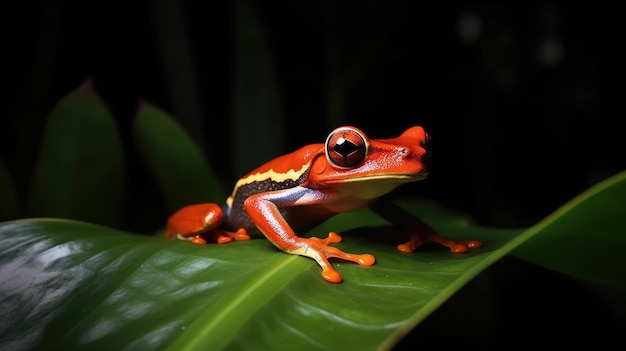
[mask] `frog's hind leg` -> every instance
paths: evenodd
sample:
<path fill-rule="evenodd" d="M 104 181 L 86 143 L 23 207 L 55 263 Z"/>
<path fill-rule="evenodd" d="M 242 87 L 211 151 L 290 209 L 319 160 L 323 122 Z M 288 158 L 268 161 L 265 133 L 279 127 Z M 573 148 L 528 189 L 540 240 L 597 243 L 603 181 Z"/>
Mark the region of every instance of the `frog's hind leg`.
<path fill-rule="evenodd" d="M 248 240 L 250 237 L 245 229 L 242 228 L 234 232 L 226 231 L 219 229 L 223 219 L 223 213 L 221 207 L 214 203 L 202 203 L 187 206 L 180 209 L 173 214 L 168 220 L 165 235 L 168 238 L 175 236 L 179 239 L 190 241 L 194 244 L 201 245 L 205 244 L 209 241 L 220 243 L 226 243 L 235 240 Z"/>
<path fill-rule="evenodd" d="M 395 224 L 397 231 L 404 234 L 409 232 L 409 241 L 396 246 L 398 250 L 406 253 L 412 253 L 423 244 L 428 243 L 437 243 L 449 248 L 451 253 L 463 253 L 475 248 L 482 246 L 481 240 L 470 240 L 454 241 L 446 238 L 436 232 L 435 230 L 411 213 L 399 206 L 387 201 L 380 201 L 372 206 L 373 210 L 378 214 L 390 222 Z"/>

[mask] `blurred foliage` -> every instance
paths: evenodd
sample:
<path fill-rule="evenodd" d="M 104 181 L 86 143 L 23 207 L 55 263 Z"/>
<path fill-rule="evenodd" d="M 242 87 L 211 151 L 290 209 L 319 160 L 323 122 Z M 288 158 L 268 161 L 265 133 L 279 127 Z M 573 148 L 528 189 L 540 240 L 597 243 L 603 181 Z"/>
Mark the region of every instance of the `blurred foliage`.
<path fill-rule="evenodd" d="M 179 124 L 162 110 L 146 102 L 142 103 L 134 118 L 133 129 L 133 144 L 124 150 L 115 121 L 106 105 L 93 89 L 90 82 L 86 81 L 83 85 L 63 98 L 49 115 L 40 151 L 34 166 L 34 173 L 24 208 L 20 209 L 18 190 L 11 180 L 9 169 L 2 168 L 1 184 L 7 195 L 2 202 L 0 218 L 9 219 L 19 217 L 52 217 L 76 219 L 121 228 L 128 227 L 136 214 L 130 204 L 142 200 L 131 198 L 138 193 L 125 191 L 131 170 L 143 167 L 158 187 L 160 201 L 152 208 L 164 208 L 169 214 L 185 205 L 202 202 L 220 202 L 227 196 L 215 172 L 198 149 L 191 137 Z M 163 226 L 165 220 L 160 211 L 147 216 L 153 220 L 146 224 L 155 229 Z M 131 159 L 140 162 L 134 167 L 128 167 L 124 159 Z"/>
<path fill-rule="evenodd" d="M 27 212 L 29 216 L 43 216 L 80 219 L 117 226 L 121 225 L 121 217 L 125 211 L 124 204 L 125 185 L 124 176 L 124 158 L 117 128 L 109 110 L 97 95 L 91 89 L 90 82 L 86 82 L 74 92 L 60 101 L 51 112 L 46 123 L 38 157 L 35 165 L 27 203 Z"/>

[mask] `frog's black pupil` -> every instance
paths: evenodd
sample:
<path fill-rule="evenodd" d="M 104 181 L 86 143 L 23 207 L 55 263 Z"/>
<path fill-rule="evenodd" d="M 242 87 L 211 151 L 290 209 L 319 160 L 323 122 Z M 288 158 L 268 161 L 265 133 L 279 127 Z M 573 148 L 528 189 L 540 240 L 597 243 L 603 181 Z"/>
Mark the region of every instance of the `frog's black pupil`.
<path fill-rule="evenodd" d="M 358 146 L 348 140 L 341 138 L 333 148 L 337 153 L 341 154 L 344 158 L 345 159 L 351 154 L 357 151 L 358 151 Z"/>

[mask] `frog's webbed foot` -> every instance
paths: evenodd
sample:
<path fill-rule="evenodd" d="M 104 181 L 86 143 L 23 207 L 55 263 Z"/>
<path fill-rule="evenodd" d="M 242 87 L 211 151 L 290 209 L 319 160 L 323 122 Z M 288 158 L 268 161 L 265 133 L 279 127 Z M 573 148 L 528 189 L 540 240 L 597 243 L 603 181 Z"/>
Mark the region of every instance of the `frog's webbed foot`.
<path fill-rule="evenodd" d="M 346 253 L 335 247 L 329 246 L 329 244 L 338 243 L 342 240 L 341 236 L 334 232 L 330 232 L 327 238 L 324 239 L 315 237 L 307 238 L 300 238 L 298 247 L 290 253 L 306 256 L 314 259 L 322 269 L 322 277 L 327 281 L 334 283 L 339 283 L 343 280 L 341 274 L 334 269 L 329 261 L 330 258 L 337 258 L 348 261 L 354 262 L 363 266 L 369 266 L 375 264 L 375 259 L 373 255 L 369 254 L 354 254 Z"/>
<path fill-rule="evenodd" d="M 440 244 L 440 245 L 448 247 L 452 253 L 463 253 L 471 249 L 477 248 L 482 246 L 482 242 L 478 240 L 474 240 L 456 241 L 450 240 L 438 234 L 429 228 L 424 232 L 416 233 L 412 233 L 408 242 L 398 245 L 397 249 L 402 252 L 408 253 L 412 253 L 423 244 L 431 242 Z"/>
<path fill-rule="evenodd" d="M 405 209 L 389 201 L 380 201 L 372 205 L 373 210 L 378 214 L 390 222 L 396 224 L 396 228 L 402 235 L 409 234 L 409 241 L 397 246 L 397 250 L 407 253 L 412 253 L 419 247 L 425 243 L 436 243 L 448 247 L 452 253 L 462 253 L 475 248 L 482 246 L 482 242 L 478 240 L 474 240 L 456 241 L 450 240 L 438 234 L 435 230 Z"/>

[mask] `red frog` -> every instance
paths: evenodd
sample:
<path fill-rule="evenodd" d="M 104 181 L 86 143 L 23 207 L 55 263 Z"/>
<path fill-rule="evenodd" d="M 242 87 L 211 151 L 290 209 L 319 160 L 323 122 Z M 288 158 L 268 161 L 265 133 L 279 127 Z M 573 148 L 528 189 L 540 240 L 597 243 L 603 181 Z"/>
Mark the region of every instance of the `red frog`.
<path fill-rule="evenodd" d="M 196 204 L 184 207 L 173 214 L 167 222 L 166 237 L 176 236 L 180 239 L 189 240 L 195 244 L 206 244 L 208 240 L 225 243 L 235 240 L 249 240 L 251 235 L 261 233 L 278 248 L 287 253 L 311 257 L 321 266 L 323 279 L 337 284 L 342 281 L 342 276 L 330 265 L 329 258 L 336 258 L 354 262 L 367 267 L 376 263 L 372 254 L 351 254 L 329 245 L 342 241 L 341 236 L 331 231 L 327 238 L 301 237 L 296 234 L 306 232 L 335 214 L 352 211 L 369 206 L 381 217 L 409 232 L 408 241 L 397 246 L 399 251 L 411 253 L 424 243 L 435 242 L 447 247 L 454 253 L 462 253 L 482 245 L 479 240 L 451 241 L 436 233 L 432 228 L 410 213 L 389 202 L 375 202 L 379 198 L 402 184 L 424 179 L 428 173 L 425 162 L 428 157 L 427 144 L 429 136 L 421 126 L 413 126 L 397 137 L 389 139 L 369 139 L 360 129 L 344 125 L 332 131 L 323 143 L 307 145 L 294 152 L 276 158 L 251 171 L 239 180 L 223 206 L 213 203 Z"/>

